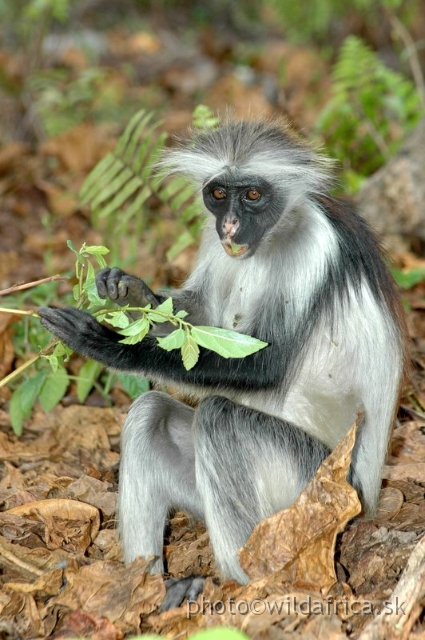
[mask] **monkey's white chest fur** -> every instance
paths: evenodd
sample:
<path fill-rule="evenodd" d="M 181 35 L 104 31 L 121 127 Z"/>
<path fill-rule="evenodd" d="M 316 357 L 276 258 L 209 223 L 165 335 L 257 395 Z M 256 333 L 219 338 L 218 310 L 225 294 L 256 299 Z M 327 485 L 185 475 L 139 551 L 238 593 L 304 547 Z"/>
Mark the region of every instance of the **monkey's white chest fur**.
<path fill-rule="evenodd" d="M 223 290 L 215 290 L 211 302 L 211 320 L 213 325 L 236 330 L 243 333 L 248 330 L 252 320 L 252 312 L 260 303 L 261 293 L 264 289 L 264 284 L 255 272 L 256 263 L 248 261 L 237 264 L 234 259 L 228 258 L 220 266 L 220 276 L 218 281 L 223 286 Z"/>

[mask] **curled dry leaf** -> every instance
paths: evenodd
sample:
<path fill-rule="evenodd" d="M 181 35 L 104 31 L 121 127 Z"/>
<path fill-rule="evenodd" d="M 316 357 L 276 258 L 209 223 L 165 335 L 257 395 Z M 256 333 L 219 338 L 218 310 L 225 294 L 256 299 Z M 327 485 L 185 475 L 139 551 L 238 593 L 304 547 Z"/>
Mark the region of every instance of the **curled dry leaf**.
<path fill-rule="evenodd" d="M 378 521 L 386 521 L 395 517 L 400 511 L 404 502 L 404 495 L 400 489 L 393 487 L 385 487 L 381 492 L 380 499 L 379 501 L 375 518 Z"/>
<path fill-rule="evenodd" d="M 44 542 L 49 549 L 63 548 L 74 553 L 84 553 L 99 531 L 100 521 L 99 510 L 95 507 L 80 501 L 65 499 L 49 499 L 29 503 L 10 509 L 8 513 L 38 520 L 44 523 Z"/>
<path fill-rule="evenodd" d="M 149 614 L 159 607 L 165 596 L 165 590 L 162 575 L 150 575 L 147 570 L 152 558 L 146 559 L 138 558 L 131 563 L 124 565 L 118 562 L 101 561 L 82 567 L 77 571 L 65 569 L 66 585 L 60 594 L 50 599 L 46 607 L 45 614 L 49 616 L 54 615 L 56 611 L 66 609 L 70 611 L 80 610 L 86 614 L 106 618 L 123 632 L 128 633 L 139 629 L 141 616 Z"/>
<path fill-rule="evenodd" d="M 350 430 L 320 467 L 314 477 L 291 507 L 274 515 L 257 525 L 246 544 L 240 552 L 240 564 L 252 580 L 259 580 L 278 571 L 280 581 L 290 581 L 295 587 L 308 588 L 326 594 L 337 579 L 334 564 L 334 553 L 336 537 L 345 527 L 348 521 L 361 512 L 361 505 L 356 492 L 345 479 L 351 462 L 351 453 L 355 441 L 356 423 Z"/>
<path fill-rule="evenodd" d="M 29 548 L 18 543 L 14 543 L 0 535 L 0 567 L 6 579 L 10 576 L 13 576 L 13 581 L 17 579 L 22 580 L 31 581 L 67 563 L 70 555 L 61 549 L 57 549 L 52 552 L 43 547 Z"/>
<path fill-rule="evenodd" d="M 84 501 L 81 504 L 87 503 L 96 507 L 102 512 L 103 517 L 109 518 L 115 514 L 117 501 L 117 494 L 108 490 L 113 486 L 109 482 L 99 480 L 83 473 L 80 478 L 71 483 L 67 488 L 68 495 L 73 498 Z"/>
<path fill-rule="evenodd" d="M 42 620 L 34 598 L 32 595 L 14 592 L 8 592 L 0 590 L 0 619 L 2 638 L 40 638 L 45 637 L 43 621 Z"/>

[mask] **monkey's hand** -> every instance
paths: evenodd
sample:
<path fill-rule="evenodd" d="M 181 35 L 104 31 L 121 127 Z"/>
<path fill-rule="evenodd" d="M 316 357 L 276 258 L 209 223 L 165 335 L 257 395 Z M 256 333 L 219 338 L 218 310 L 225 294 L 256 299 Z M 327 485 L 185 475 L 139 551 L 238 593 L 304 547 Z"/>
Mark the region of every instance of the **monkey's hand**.
<path fill-rule="evenodd" d="M 156 296 L 142 280 L 136 277 L 127 274 L 120 268 L 103 268 L 96 276 L 96 284 L 99 297 L 106 299 L 109 298 L 121 306 L 125 305 L 142 307 L 150 304 L 155 308 L 162 300 L 160 296 Z"/>
<path fill-rule="evenodd" d="M 43 307 L 38 310 L 42 325 L 75 351 L 83 355 L 99 360 L 99 353 L 109 348 L 112 343 L 117 343 L 122 337 L 121 335 L 100 324 L 94 317 L 87 313 L 72 307 L 68 307 L 61 309 L 55 309 Z"/>

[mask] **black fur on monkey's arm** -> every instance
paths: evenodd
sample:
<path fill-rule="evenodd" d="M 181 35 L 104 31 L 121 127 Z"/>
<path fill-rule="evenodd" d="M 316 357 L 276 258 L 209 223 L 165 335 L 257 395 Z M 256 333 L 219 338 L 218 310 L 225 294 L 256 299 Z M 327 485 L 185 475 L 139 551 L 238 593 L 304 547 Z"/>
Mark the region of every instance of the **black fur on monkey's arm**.
<path fill-rule="evenodd" d="M 39 309 L 38 313 L 44 326 L 76 352 L 98 361 L 111 368 L 183 383 L 208 386 L 255 390 L 276 387 L 281 381 L 281 369 L 282 357 L 272 344 L 258 352 L 241 359 L 230 358 L 226 359 L 213 352 L 201 348 L 199 360 L 192 370 L 185 370 L 178 350 L 166 351 L 159 346 L 155 337 L 148 334 L 141 342 L 133 345 L 120 344 L 121 335 L 101 324 L 90 314 L 72 307 L 57 309 L 43 307 Z"/>

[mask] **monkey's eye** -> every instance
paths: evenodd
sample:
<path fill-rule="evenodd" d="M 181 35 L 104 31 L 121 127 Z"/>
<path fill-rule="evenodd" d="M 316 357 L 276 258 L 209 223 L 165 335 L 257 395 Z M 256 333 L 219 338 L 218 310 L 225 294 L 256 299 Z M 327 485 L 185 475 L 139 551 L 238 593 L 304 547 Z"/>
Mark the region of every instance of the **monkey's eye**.
<path fill-rule="evenodd" d="M 211 195 L 212 195 L 214 199 L 219 200 L 225 199 L 227 194 L 225 189 L 221 187 L 217 187 L 212 190 Z"/>
<path fill-rule="evenodd" d="M 258 190 L 254 188 L 253 188 L 249 190 L 248 190 L 245 195 L 246 199 L 251 201 L 255 201 L 259 199 L 261 195 L 261 192 Z"/>

